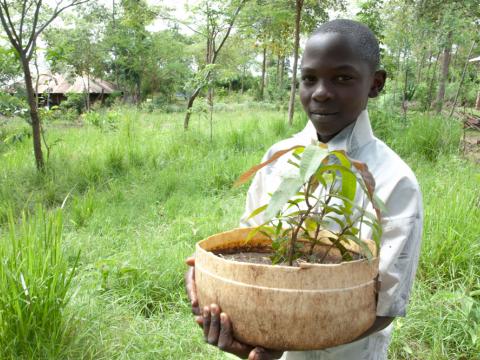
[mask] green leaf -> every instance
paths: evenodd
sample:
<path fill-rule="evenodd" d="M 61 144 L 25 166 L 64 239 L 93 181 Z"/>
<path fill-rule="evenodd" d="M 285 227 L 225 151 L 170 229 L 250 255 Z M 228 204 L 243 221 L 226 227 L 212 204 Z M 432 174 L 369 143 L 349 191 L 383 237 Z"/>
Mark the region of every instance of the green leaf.
<path fill-rule="evenodd" d="M 299 158 L 300 158 L 300 155 L 304 152 L 305 148 L 303 145 L 302 147 L 298 147 L 292 152 L 294 153 L 292 153 L 294 157 Z"/>
<path fill-rule="evenodd" d="M 326 216 L 324 217 L 330 219 L 339 225 L 342 230 L 344 228 L 346 224 L 340 219 L 336 217 L 332 216 Z"/>
<path fill-rule="evenodd" d="M 268 206 L 268 204 L 266 204 L 254 210 L 247 219 L 248 220 L 254 217 L 264 211 Z"/>
<path fill-rule="evenodd" d="M 271 199 L 265 212 L 265 220 L 271 220 L 281 210 L 291 197 L 297 193 L 303 184 L 303 180 L 297 176 L 292 176 L 290 177 L 285 177 L 282 181 L 278 188 L 272 195 Z"/>
<path fill-rule="evenodd" d="M 313 174 L 315 174 L 322 163 L 322 162 L 328 155 L 328 150 L 322 148 L 317 145 L 308 145 L 303 152 L 302 159 L 300 163 L 300 176 L 303 180 L 303 182 L 307 182 Z"/>
<path fill-rule="evenodd" d="M 341 165 L 334 164 L 325 166 L 319 169 L 320 174 L 326 171 L 332 171 L 339 172 L 341 176 L 341 195 L 350 201 L 345 203 L 347 210 L 351 210 L 351 205 L 354 201 L 357 187 L 357 179 L 355 174 L 351 168 L 351 163 L 346 157 L 339 153 L 339 155 L 335 155 L 340 159 Z"/>
<path fill-rule="evenodd" d="M 369 261 L 373 258 L 373 255 L 370 249 L 366 243 L 358 238 L 359 237 L 348 235 L 346 235 L 345 238 L 355 243 L 361 248 L 362 252 L 362 254 L 366 256 Z"/>
<path fill-rule="evenodd" d="M 317 222 L 313 219 L 309 217 L 305 221 L 305 226 L 308 231 L 315 231 L 317 228 Z"/>
<path fill-rule="evenodd" d="M 387 213 L 387 210 L 385 205 L 383 201 L 375 194 L 373 196 L 373 202 L 376 207 L 383 213 Z"/>
<path fill-rule="evenodd" d="M 299 168 L 299 165 L 290 159 L 286 162 L 288 163 L 294 166 L 294 167 Z"/>

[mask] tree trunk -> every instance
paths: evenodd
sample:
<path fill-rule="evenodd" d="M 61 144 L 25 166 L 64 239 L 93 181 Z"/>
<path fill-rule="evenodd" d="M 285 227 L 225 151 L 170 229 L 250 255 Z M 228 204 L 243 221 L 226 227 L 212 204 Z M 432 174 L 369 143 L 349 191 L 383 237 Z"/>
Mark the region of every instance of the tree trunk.
<path fill-rule="evenodd" d="M 475 106 L 476 110 L 480 110 L 480 91 L 478 91 L 477 95 L 476 104 Z"/>
<path fill-rule="evenodd" d="M 263 52 L 262 71 L 260 87 L 260 99 L 263 100 L 264 98 L 265 79 L 266 75 L 266 54 L 267 52 L 266 45 L 264 45 Z"/>
<path fill-rule="evenodd" d="M 401 52 L 401 48 L 399 47 L 397 55 L 397 60 L 396 64 L 397 64 L 396 70 L 397 68 L 397 73 L 395 77 L 395 79 L 393 91 L 393 106 L 395 106 L 396 102 L 396 98 L 398 86 L 398 80 L 400 72 L 400 64 Z"/>
<path fill-rule="evenodd" d="M 456 46 L 455 50 L 451 56 L 450 65 L 451 63 L 450 67 L 453 69 L 455 69 L 457 61 L 458 56 L 458 53 L 460 46 Z M 456 80 L 455 72 L 452 72 L 451 77 L 449 80 L 449 82 L 454 83 Z"/>
<path fill-rule="evenodd" d="M 283 54 L 281 61 L 280 78 L 280 80 L 279 85 L 281 90 L 283 90 L 284 75 L 285 69 L 285 57 Z"/>
<path fill-rule="evenodd" d="M 445 91 L 446 83 L 448 78 L 449 66 L 451 57 L 452 39 L 453 32 L 449 31 L 447 35 L 447 42 L 443 51 L 442 64 L 442 68 L 439 86 L 435 103 L 435 111 L 438 115 L 441 112 L 443 105 L 445 95 Z"/>
<path fill-rule="evenodd" d="M 440 52 L 439 52 L 436 57 L 435 64 L 434 63 L 433 73 L 430 79 L 430 83 L 428 92 L 427 103 L 427 109 L 425 110 L 429 110 L 431 106 L 432 97 L 433 93 L 433 89 L 436 76 L 437 68 L 440 56 Z"/>
<path fill-rule="evenodd" d="M 199 87 L 197 87 L 190 97 L 187 104 L 187 109 L 184 120 L 184 130 L 188 130 L 189 122 L 191 115 L 193 104 L 196 98 L 199 94 L 201 89 L 200 85 Z"/>
<path fill-rule="evenodd" d="M 424 68 L 426 58 L 430 59 L 431 55 L 430 48 L 427 52 L 424 46 L 422 53 L 422 56 L 420 62 L 418 66 L 416 77 L 416 81 L 414 82 L 419 85 L 422 79 L 423 68 Z"/>
<path fill-rule="evenodd" d="M 136 105 L 139 106 L 142 100 L 141 92 L 142 80 L 140 76 L 139 78 L 136 85 Z"/>
<path fill-rule="evenodd" d="M 246 70 L 246 66 L 244 63 L 243 68 L 241 79 L 241 95 L 243 95 L 244 91 L 244 81 Z"/>
<path fill-rule="evenodd" d="M 38 170 L 43 171 L 45 167 L 41 144 L 41 137 L 40 120 L 33 87 L 31 74 L 28 61 L 25 56 L 26 55 L 21 55 L 21 62 L 24 74 L 25 83 L 27 95 L 27 100 L 29 105 L 31 122 L 34 153 L 35 158 L 36 166 Z"/>
<path fill-rule="evenodd" d="M 402 101 L 402 109 L 405 122 L 406 121 L 408 105 L 407 103 L 408 101 L 407 97 L 408 85 L 408 71 L 409 61 L 408 63 L 409 57 L 409 52 L 406 44 L 405 49 L 405 55 L 404 68 L 405 66 L 404 73 L 404 83 Z"/>
<path fill-rule="evenodd" d="M 87 105 L 87 112 L 91 111 L 90 110 L 91 105 L 90 100 L 90 74 L 91 73 L 87 72 L 87 95 L 86 99 Z"/>
<path fill-rule="evenodd" d="M 276 64 L 276 78 L 275 76 L 277 87 L 278 87 L 280 80 L 280 55 L 277 55 Z"/>
<path fill-rule="evenodd" d="M 300 27 L 301 13 L 303 6 L 303 0 L 296 0 L 296 9 L 295 30 L 295 34 L 294 51 L 293 56 L 294 56 L 292 72 L 292 77 L 290 97 L 288 113 L 288 120 L 290 125 L 293 125 L 293 120 L 295 103 L 295 99 L 297 78 L 297 66 L 299 49 L 300 33 Z"/>
<path fill-rule="evenodd" d="M 470 49 L 466 59 L 461 77 L 454 100 L 449 117 L 451 117 L 452 116 L 455 109 L 458 98 L 462 85 L 463 84 L 466 72 L 469 62 L 470 57 L 472 53 L 474 46 L 475 48 L 476 41 L 473 41 Z"/>

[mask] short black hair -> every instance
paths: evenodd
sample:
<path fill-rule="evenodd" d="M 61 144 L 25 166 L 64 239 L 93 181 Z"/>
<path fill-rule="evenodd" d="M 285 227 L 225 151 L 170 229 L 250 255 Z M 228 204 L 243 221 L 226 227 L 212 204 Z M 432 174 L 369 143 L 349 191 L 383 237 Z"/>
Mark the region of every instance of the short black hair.
<path fill-rule="evenodd" d="M 325 23 L 319 26 L 312 34 L 312 36 L 319 34 L 330 33 L 336 33 L 349 38 L 356 47 L 357 50 L 360 57 L 369 64 L 373 72 L 379 69 L 380 61 L 380 52 L 379 43 L 374 33 L 365 25 L 357 21 L 346 19 L 337 19 Z"/>

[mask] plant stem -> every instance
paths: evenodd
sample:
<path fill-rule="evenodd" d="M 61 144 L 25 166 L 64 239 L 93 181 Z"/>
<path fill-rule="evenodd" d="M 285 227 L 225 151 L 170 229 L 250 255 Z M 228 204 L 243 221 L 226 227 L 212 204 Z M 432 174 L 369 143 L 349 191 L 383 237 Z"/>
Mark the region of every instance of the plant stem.
<path fill-rule="evenodd" d="M 326 200 L 319 219 L 318 221 L 318 225 L 316 230 L 314 240 L 310 248 L 309 255 L 312 255 L 313 253 L 314 247 L 316 246 L 318 238 L 317 240 L 317 238 L 320 231 L 320 224 L 324 217 L 326 212 L 326 207 L 329 203 L 331 201 L 332 197 L 333 196 L 329 195 Z"/>
<path fill-rule="evenodd" d="M 320 261 L 320 263 L 323 263 L 331 249 L 335 246 L 340 243 L 341 239 L 341 238 L 349 228 L 351 228 L 359 219 L 363 217 L 364 212 L 362 212 L 355 220 L 351 222 L 351 224 L 344 227 L 340 233 L 335 241 L 333 242 L 332 243 L 323 256 Z"/>
<path fill-rule="evenodd" d="M 301 228 L 303 223 L 308 216 L 310 208 L 304 215 L 300 217 L 300 220 L 294 231 L 293 230 L 292 235 L 288 252 L 288 260 L 289 266 L 293 266 L 293 260 L 295 245 L 297 240 L 298 234 Z"/>

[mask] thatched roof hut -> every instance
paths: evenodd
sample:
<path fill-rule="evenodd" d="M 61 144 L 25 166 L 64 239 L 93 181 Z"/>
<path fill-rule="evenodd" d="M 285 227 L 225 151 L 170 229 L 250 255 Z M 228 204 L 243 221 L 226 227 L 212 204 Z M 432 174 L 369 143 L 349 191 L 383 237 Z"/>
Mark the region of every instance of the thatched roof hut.
<path fill-rule="evenodd" d="M 115 85 L 107 81 L 92 77 L 80 76 L 69 78 L 59 74 L 40 74 L 38 81 L 38 87 L 37 96 L 41 96 L 49 99 L 45 102 L 49 105 L 57 105 L 68 97 L 68 94 L 84 94 L 88 93 L 91 102 L 98 100 L 103 100 L 113 93 L 118 91 Z M 36 87 L 36 78 L 34 81 L 34 87 Z"/>

